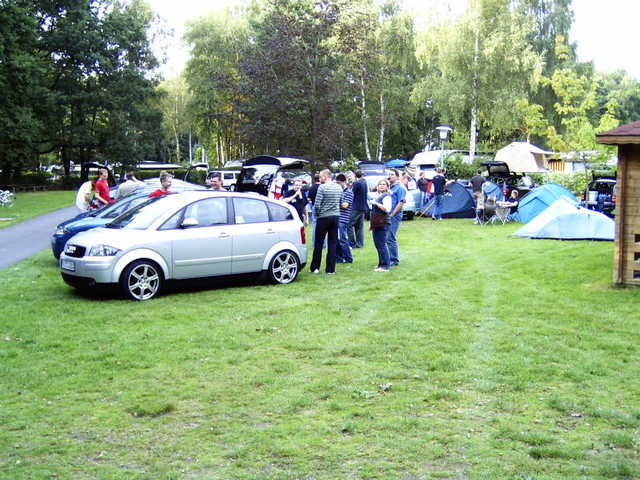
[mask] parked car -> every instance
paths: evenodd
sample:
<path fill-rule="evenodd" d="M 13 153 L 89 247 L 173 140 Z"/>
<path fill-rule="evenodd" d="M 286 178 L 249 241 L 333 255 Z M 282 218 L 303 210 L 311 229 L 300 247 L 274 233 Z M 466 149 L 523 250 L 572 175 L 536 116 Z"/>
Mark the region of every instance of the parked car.
<path fill-rule="evenodd" d="M 513 189 L 518 190 L 520 200 L 523 197 L 536 186 L 532 178 L 526 175 L 514 173 L 510 171 L 508 166 L 505 162 L 495 161 L 490 161 L 481 163 L 487 170 L 487 179 L 499 185 L 503 190 L 505 198 L 509 198 Z"/>
<path fill-rule="evenodd" d="M 105 226 L 76 234 L 66 245 L 59 262 L 62 277 L 67 284 L 82 289 L 105 285 L 118 285 L 126 296 L 134 300 L 148 300 L 158 295 L 167 281 L 260 272 L 264 272 L 272 282 L 282 284 L 293 282 L 307 261 L 306 237 L 303 225 L 293 207 L 282 202 L 247 194 L 206 191 L 189 191 L 151 198 L 120 216 Z"/>
<path fill-rule="evenodd" d="M 583 203 L 587 208 L 601 212 L 613 218 L 616 204 L 616 186 L 617 182 L 615 177 L 610 177 L 596 177 L 589 183 L 586 189 L 583 193 L 582 199 Z"/>
<path fill-rule="evenodd" d="M 301 159 L 286 157 L 276 157 L 265 155 L 260 155 L 244 161 L 236 185 L 236 191 L 241 192 L 253 192 L 276 199 L 280 199 L 285 195 L 288 188 L 292 185 L 295 178 L 305 174 L 304 168 L 308 163 L 308 161 Z"/>
<path fill-rule="evenodd" d="M 63 250 L 67 241 L 77 233 L 99 227 L 103 226 L 110 222 L 130 209 L 145 201 L 150 193 L 160 187 L 159 179 L 153 178 L 144 181 L 144 186 L 112 204 L 100 209 L 82 213 L 75 217 L 59 224 L 51 238 L 51 246 L 54 257 L 58 259 Z M 200 190 L 204 190 L 205 187 L 194 184 L 177 179 L 173 179 L 171 191 Z"/>
<path fill-rule="evenodd" d="M 403 219 L 409 220 L 413 219 L 419 206 L 420 192 L 416 187 L 415 189 L 408 190 L 405 199 L 405 203 L 403 207 Z M 371 201 L 378 197 L 377 188 L 377 184 L 382 179 L 388 179 L 388 175 L 366 175 L 364 177 L 367 183 L 368 193 L 367 204 L 370 211 L 371 207 Z"/>

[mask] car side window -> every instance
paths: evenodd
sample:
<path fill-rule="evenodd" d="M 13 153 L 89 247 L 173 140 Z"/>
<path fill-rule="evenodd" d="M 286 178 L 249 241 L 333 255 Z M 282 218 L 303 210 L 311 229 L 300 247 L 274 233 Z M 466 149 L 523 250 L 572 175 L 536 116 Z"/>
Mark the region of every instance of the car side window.
<path fill-rule="evenodd" d="M 286 207 L 269 202 L 267 204 L 270 216 L 270 220 L 273 222 L 293 220 L 293 216 L 290 210 Z"/>
<path fill-rule="evenodd" d="M 185 208 L 184 219 L 193 219 L 197 220 L 199 226 L 203 227 L 215 225 L 222 225 L 227 224 L 227 215 L 226 198 L 211 198 L 195 202 Z"/>
<path fill-rule="evenodd" d="M 269 211 L 264 201 L 258 199 L 240 198 L 233 198 L 233 202 L 235 214 L 235 224 L 269 222 Z"/>
<path fill-rule="evenodd" d="M 182 214 L 185 212 L 183 208 L 169 218 L 158 230 L 170 230 L 177 229 L 180 227 L 182 219 Z"/>

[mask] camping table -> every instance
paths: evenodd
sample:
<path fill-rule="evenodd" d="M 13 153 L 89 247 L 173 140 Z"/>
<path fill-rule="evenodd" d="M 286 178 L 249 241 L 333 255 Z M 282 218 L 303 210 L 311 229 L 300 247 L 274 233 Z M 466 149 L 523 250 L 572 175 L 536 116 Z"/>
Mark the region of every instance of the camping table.
<path fill-rule="evenodd" d="M 510 209 L 509 202 L 496 202 L 496 206 L 495 213 L 491 220 L 492 223 L 495 223 L 495 221 L 499 221 L 504 224 L 510 221 L 509 215 L 510 213 Z"/>

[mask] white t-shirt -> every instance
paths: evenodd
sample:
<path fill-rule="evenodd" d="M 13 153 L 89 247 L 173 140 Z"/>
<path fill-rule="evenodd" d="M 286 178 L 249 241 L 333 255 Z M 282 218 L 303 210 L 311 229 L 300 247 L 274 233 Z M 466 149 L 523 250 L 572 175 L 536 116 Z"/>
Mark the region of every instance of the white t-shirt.
<path fill-rule="evenodd" d="M 76 199 L 75 203 L 77 207 L 81 212 L 85 212 L 89 210 L 89 205 L 93 195 L 89 195 L 93 192 L 91 181 L 85 181 L 80 187 L 77 193 Z"/>

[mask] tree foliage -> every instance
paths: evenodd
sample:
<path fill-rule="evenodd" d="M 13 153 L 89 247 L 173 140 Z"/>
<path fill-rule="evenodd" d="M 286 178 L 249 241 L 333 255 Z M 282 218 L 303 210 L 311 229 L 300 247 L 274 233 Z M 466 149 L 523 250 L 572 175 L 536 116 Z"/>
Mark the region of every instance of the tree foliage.
<path fill-rule="evenodd" d="M 152 150 L 153 137 L 150 133 L 157 130 L 160 119 L 149 100 L 155 95 L 155 82 L 146 75 L 157 66 L 148 38 L 148 29 L 154 17 L 148 6 L 139 0 L 126 3 L 108 0 L 68 0 L 38 2 L 18 0 L 0 5 L 2 45 L 6 45 L 0 65 L 0 82 L 13 92 L 0 105 L 0 118 L 9 133 L 0 153 L 1 166 L 5 178 L 36 162 L 39 154 L 53 152 L 59 157 L 68 173 L 71 162 L 80 163 L 90 160 L 119 161 L 126 165 L 142 158 Z"/>

